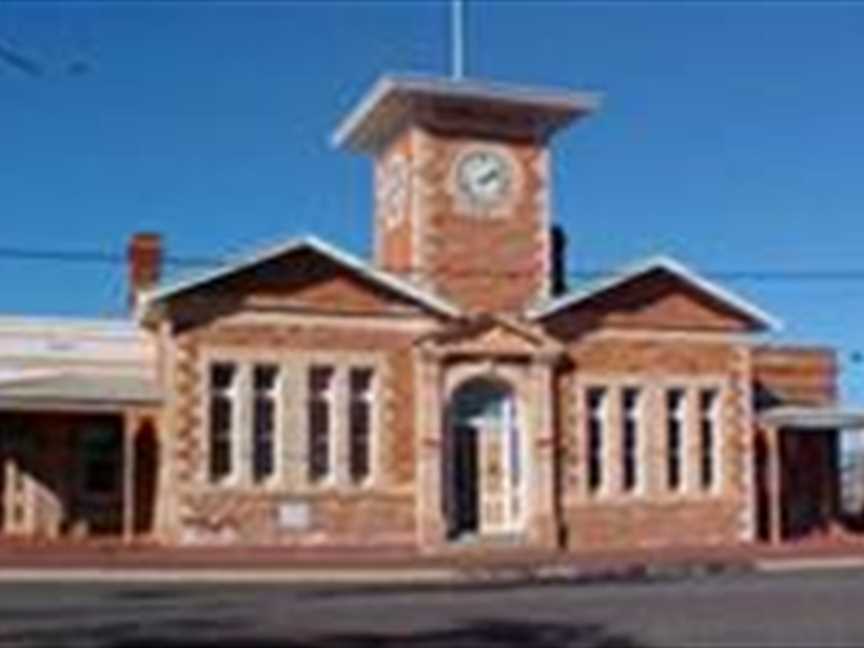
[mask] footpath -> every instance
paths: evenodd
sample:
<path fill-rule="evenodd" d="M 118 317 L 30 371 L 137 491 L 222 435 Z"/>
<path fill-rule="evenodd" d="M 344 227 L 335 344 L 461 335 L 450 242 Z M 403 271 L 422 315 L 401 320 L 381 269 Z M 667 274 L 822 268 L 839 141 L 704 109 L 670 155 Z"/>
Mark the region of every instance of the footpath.
<path fill-rule="evenodd" d="M 176 548 L 111 543 L 65 544 L 0 544 L 0 582 L 34 582 L 271 583 L 369 585 L 455 585 L 545 582 L 595 583 L 683 578 L 730 573 L 847 569 L 864 569 L 864 541 L 826 539 L 774 546 L 752 545 L 729 548 L 698 547 L 655 550 L 538 553 L 493 547 L 466 548 L 435 555 L 419 554 L 407 548 L 386 550 L 357 547 L 325 549 L 188 547 Z"/>

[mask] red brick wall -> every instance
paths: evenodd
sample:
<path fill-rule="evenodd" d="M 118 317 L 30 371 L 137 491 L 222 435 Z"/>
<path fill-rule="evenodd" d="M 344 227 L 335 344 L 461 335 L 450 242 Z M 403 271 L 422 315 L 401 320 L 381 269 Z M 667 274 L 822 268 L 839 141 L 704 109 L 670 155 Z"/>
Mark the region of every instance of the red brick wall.
<path fill-rule="evenodd" d="M 176 393 L 173 461 L 176 467 L 174 490 L 180 511 L 175 532 L 181 541 L 219 542 L 228 540 L 264 544 L 355 544 L 359 543 L 404 544 L 414 541 L 414 418 L 412 345 L 414 334 L 390 330 L 317 326 L 257 325 L 217 322 L 187 330 L 176 339 L 177 358 L 174 388 Z M 205 379 L 201 357 L 215 347 L 221 352 L 260 353 L 262 360 L 289 356 L 294 352 L 375 352 L 385 354 L 386 368 L 381 388 L 383 415 L 380 478 L 374 488 L 357 487 L 282 489 L 271 491 L 251 488 L 239 489 L 206 484 L 206 435 L 202 419 Z M 275 520 L 279 501 L 308 501 L 312 526 L 303 533 L 279 530 Z"/>
<path fill-rule="evenodd" d="M 559 377 L 559 412 L 564 460 L 561 467 L 562 509 L 568 547 L 574 550 L 678 545 L 731 544 L 739 542 L 749 533 L 747 518 L 751 504 L 746 471 L 751 441 L 747 352 L 728 343 L 617 337 L 596 339 L 572 344 L 568 351 L 573 366 Z M 716 492 L 703 492 L 693 487 L 682 493 L 669 491 L 665 484 L 665 411 L 658 396 L 654 406 L 643 412 L 642 434 L 649 436 L 647 454 L 640 465 L 647 480 L 641 492 L 628 495 L 615 488 L 604 494 L 589 493 L 587 482 L 587 445 L 584 410 L 577 403 L 576 390 L 589 385 L 636 385 L 661 395 L 668 386 L 688 386 L 690 380 L 723 384 L 721 409 L 722 451 L 722 486 Z M 698 450 L 693 441 L 697 427 L 693 426 L 686 452 L 690 467 L 698 465 Z M 607 443 L 619 432 L 620 419 L 613 417 L 607 422 Z M 605 460 L 617 461 L 614 451 Z"/>
<path fill-rule="evenodd" d="M 472 136 L 427 132 L 422 139 L 423 145 L 417 153 L 416 182 L 423 187 L 419 198 L 424 230 L 422 242 L 423 271 L 440 293 L 469 309 L 479 311 L 517 311 L 541 296 L 548 281 L 549 243 L 544 202 L 547 180 L 543 175 L 544 147 L 536 142 L 523 140 L 505 141 L 504 145 L 515 159 L 522 181 L 514 202 L 502 215 L 481 215 L 466 213 L 457 206 L 451 190 L 453 164 L 463 147 L 491 141 Z M 500 144 L 500 138 L 491 143 Z"/>
<path fill-rule="evenodd" d="M 547 215 L 548 184 L 545 143 L 523 134 L 518 136 L 492 132 L 477 132 L 462 124 L 442 126 L 440 117 L 426 115 L 420 122 L 404 127 L 375 159 L 376 177 L 396 155 L 408 160 L 410 179 L 405 205 L 407 212 L 396 227 L 385 227 L 380 203 L 376 203 L 376 259 L 386 269 L 409 276 L 449 299 L 471 310 L 518 310 L 546 293 L 549 279 L 549 237 Z M 454 163 L 465 146 L 491 145 L 507 151 L 513 158 L 516 169 L 514 198 L 499 214 L 481 214 L 468 212 L 453 199 Z"/>
<path fill-rule="evenodd" d="M 834 402 L 837 397 L 837 370 L 835 353 L 832 349 L 783 346 L 762 346 L 754 349 L 754 378 L 763 403 L 767 405 L 778 402 L 802 404 L 824 404 Z"/>

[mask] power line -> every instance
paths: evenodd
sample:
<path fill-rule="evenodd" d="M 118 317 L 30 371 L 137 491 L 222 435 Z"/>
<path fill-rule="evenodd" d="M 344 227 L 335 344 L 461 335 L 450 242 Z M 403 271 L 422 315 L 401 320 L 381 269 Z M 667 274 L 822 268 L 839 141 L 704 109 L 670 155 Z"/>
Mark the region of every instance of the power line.
<path fill-rule="evenodd" d="M 864 281 L 864 268 L 849 268 L 845 269 L 809 269 L 797 270 L 775 269 L 730 269 L 700 272 L 705 276 L 728 281 L 781 282 L 851 282 Z M 48 248 L 40 249 L 16 246 L 0 246 L 0 259 L 57 263 L 70 263 L 116 265 L 125 265 L 128 261 L 124 253 L 97 250 Z M 162 258 L 166 265 L 178 267 L 215 267 L 231 263 L 237 258 L 209 256 L 168 255 Z M 517 278 L 533 274 L 533 271 L 519 270 L 469 269 L 449 268 L 445 266 L 438 269 L 451 277 L 476 277 Z M 621 270 L 594 268 L 567 272 L 567 278 L 582 280 L 613 278 L 621 275 Z M 408 267 L 395 274 L 410 276 L 429 272 L 429 270 Z"/>
<path fill-rule="evenodd" d="M 38 249 L 18 247 L 0 246 L 0 259 L 70 263 L 95 263 L 119 265 L 123 265 L 127 262 L 126 255 L 119 253 L 90 250 L 49 249 Z M 184 266 L 216 266 L 224 264 L 228 260 L 214 257 L 201 257 L 168 255 L 163 258 L 163 262 L 169 265 Z"/>

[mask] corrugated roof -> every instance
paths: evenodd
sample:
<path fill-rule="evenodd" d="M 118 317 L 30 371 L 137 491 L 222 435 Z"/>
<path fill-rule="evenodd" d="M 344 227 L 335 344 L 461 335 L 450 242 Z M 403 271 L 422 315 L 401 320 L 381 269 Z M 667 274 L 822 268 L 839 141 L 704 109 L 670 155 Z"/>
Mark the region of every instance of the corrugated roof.
<path fill-rule="evenodd" d="M 162 400 L 161 392 L 155 381 L 144 375 L 101 373 L 95 374 L 71 373 L 28 375 L 18 378 L 8 378 L 0 382 L 0 407 L 27 404 L 38 406 L 66 406 L 85 409 L 102 409 L 112 406 L 142 404 L 158 404 Z"/>
<path fill-rule="evenodd" d="M 843 408 L 834 406 L 778 405 L 761 411 L 758 415 L 759 420 L 765 424 L 802 430 L 851 429 L 864 429 L 864 410 L 858 409 Z"/>

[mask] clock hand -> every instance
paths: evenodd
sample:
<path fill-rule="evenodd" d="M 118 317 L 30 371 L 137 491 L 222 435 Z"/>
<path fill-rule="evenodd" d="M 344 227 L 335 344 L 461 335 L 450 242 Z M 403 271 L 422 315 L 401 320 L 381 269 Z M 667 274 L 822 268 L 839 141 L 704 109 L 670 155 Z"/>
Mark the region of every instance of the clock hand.
<path fill-rule="evenodd" d="M 488 184 L 488 182 L 497 178 L 499 174 L 497 169 L 493 168 L 482 175 L 477 180 L 482 184 Z"/>

